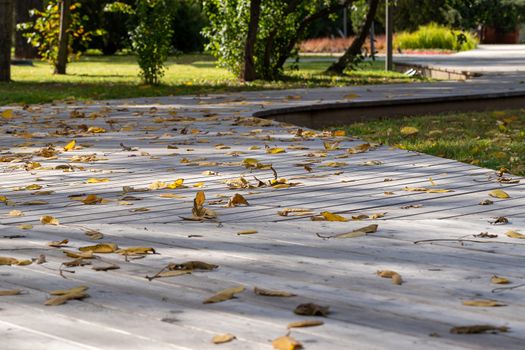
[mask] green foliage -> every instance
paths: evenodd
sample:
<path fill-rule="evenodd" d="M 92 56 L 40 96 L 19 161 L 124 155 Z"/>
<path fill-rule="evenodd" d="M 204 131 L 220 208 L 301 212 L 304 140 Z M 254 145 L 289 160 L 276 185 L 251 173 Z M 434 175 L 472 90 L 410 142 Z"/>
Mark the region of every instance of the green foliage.
<path fill-rule="evenodd" d="M 283 4 L 283 0 L 266 0 L 262 2 L 259 26 L 255 44 L 254 61 L 258 78 L 269 80 L 275 79 L 283 74 L 284 64 L 288 58 L 297 58 L 298 51 L 296 43 L 303 38 L 308 27 L 315 22 L 310 18 L 320 11 L 341 2 L 334 0 L 304 0 L 294 1 Z M 238 75 L 242 67 L 244 50 L 248 30 L 250 0 L 203 0 L 203 9 L 209 20 L 209 25 L 203 29 L 203 35 L 210 42 L 205 46 L 206 50 L 216 57 L 221 66 Z"/>
<path fill-rule="evenodd" d="M 36 19 L 32 22 L 22 23 L 17 26 L 17 29 L 23 31 L 25 36 L 30 44 L 37 48 L 38 52 L 43 59 L 55 66 L 58 58 L 58 52 L 60 28 L 60 11 L 59 0 L 50 0 L 44 10 L 40 11 L 36 9 L 31 11 L 31 16 Z M 67 30 L 69 37 L 69 59 L 74 55 L 71 46 L 73 39 L 83 46 L 87 46 L 91 40 L 93 35 L 99 35 L 101 32 L 93 31 L 86 31 L 84 24 L 90 19 L 86 16 L 82 16 L 79 11 L 81 5 L 78 1 L 70 6 L 71 25 Z M 76 51 L 75 56 L 78 58 L 80 51 Z"/>
<path fill-rule="evenodd" d="M 412 33 L 404 32 L 396 35 L 395 40 L 395 45 L 401 49 L 437 49 L 457 51 L 461 51 L 474 49 L 477 45 L 477 39 L 470 33 L 452 29 L 432 23 L 425 26 L 420 26 L 418 30 Z"/>
<path fill-rule="evenodd" d="M 358 33 L 365 22 L 369 7 L 368 4 L 368 0 L 357 0 L 352 4 L 351 9 L 350 16 L 352 27 L 354 33 Z"/>
<path fill-rule="evenodd" d="M 164 63 L 167 59 L 171 49 L 171 38 L 173 33 L 171 25 L 171 19 L 168 0 L 137 0 L 135 13 L 138 23 L 136 27 L 130 34 L 133 48 L 137 56 L 138 63 L 141 70 L 140 76 L 146 84 L 150 84 L 157 85 L 164 74 Z"/>

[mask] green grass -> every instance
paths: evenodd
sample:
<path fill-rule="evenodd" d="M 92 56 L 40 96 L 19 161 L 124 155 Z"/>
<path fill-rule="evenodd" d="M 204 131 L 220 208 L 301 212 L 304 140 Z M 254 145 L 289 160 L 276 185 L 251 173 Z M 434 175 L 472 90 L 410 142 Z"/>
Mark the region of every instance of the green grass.
<path fill-rule="evenodd" d="M 451 114 L 367 122 L 350 125 L 345 127 L 348 134 L 373 142 L 379 142 L 403 149 L 412 150 L 498 170 L 503 167 L 508 169 L 512 174 L 525 176 L 525 110 Z M 401 129 L 408 126 L 417 128 L 420 132 L 411 136 L 405 136 L 401 133 Z"/>
<path fill-rule="evenodd" d="M 68 65 L 68 74 L 64 76 L 53 75 L 51 67 L 47 63 L 36 61 L 33 66 L 13 66 L 12 83 L 0 83 L 0 105 L 15 103 L 30 104 L 74 99 L 84 100 L 159 96 L 251 90 L 317 87 L 402 82 L 409 82 L 415 80 L 398 73 L 382 71 L 381 63 L 363 64 L 359 69 L 341 77 L 329 76 L 321 74 L 331 63 L 322 58 L 310 58 L 299 65 L 299 71 L 287 70 L 286 76 L 282 81 L 244 83 L 240 82 L 225 69 L 217 68 L 213 57 L 198 54 L 172 57 L 168 60 L 166 73 L 161 86 L 152 86 L 142 85 L 138 76 L 139 70 L 134 57 L 130 56 L 85 56 L 81 60 Z"/>
<path fill-rule="evenodd" d="M 446 27 L 432 23 L 425 26 L 420 26 L 417 31 L 409 33 L 410 32 L 403 32 L 396 35 L 395 40 L 395 46 L 401 49 L 411 49 L 415 50 L 422 49 L 436 49 L 456 51 L 461 51 L 470 50 L 476 48 L 478 41 L 471 33 L 451 29 Z M 461 35 L 465 40 L 464 42 L 458 41 L 458 36 Z"/>

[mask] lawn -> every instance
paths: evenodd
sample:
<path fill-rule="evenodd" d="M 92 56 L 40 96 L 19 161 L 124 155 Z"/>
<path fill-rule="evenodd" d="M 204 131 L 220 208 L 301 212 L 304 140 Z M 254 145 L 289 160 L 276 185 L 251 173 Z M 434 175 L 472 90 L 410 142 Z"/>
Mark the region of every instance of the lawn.
<path fill-rule="evenodd" d="M 346 127 L 347 134 L 375 142 L 379 142 L 403 149 L 412 150 L 498 170 L 502 168 L 508 169 L 512 174 L 525 176 L 525 110 L 508 110 L 510 111 L 479 112 L 439 115 L 357 123 Z M 415 134 L 408 135 L 411 130 Z M 412 130 L 404 127 L 412 127 Z"/>
<path fill-rule="evenodd" d="M 299 65 L 299 70 L 287 70 L 284 80 L 269 82 L 258 81 L 251 83 L 240 83 L 233 75 L 224 69 L 216 67 L 213 57 L 199 54 L 172 57 L 168 60 L 166 73 L 161 86 L 152 86 L 142 85 L 138 76 L 139 69 L 133 56 L 86 56 L 81 59 L 68 65 L 68 75 L 64 76 L 53 75 L 51 67 L 46 62 L 35 61 L 33 66 L 13 66 L 12 83 L 0 83 L 0 105 L 15 103 L 39 103 L 73 99 L 81 100 L 122 98 L 175 95 L 248 90 L 318 87 L 403 82 L 409 82 L 415 80 L 398 73 L 382 71 L 382 63 L 364 63 L 357 69 L 342 77 L 327 76 L 322 74 L 331 62 L 322 56 L 310 57 Z"/>

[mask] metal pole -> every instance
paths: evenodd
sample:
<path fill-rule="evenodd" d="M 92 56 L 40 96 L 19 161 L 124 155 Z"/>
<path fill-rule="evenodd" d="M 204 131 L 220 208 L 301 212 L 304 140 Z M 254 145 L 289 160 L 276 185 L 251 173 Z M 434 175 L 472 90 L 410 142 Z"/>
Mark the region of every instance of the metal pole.
<path fill-rule="evenodd" d="M 393 9 L 391 5 L 391 0 L 386 0 L 386 52 L 385 69 L 390 72 L 393 68 L 393 20 L 392 11 Z"/>

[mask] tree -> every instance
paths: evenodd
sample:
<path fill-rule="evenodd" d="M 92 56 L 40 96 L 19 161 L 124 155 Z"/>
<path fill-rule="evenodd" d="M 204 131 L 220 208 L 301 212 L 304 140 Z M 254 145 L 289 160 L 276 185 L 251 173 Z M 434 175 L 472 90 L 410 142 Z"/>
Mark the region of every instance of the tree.
<path fill-rule="evenodd" d="M 18 0 L 14 2 L 15 10 L 15 20 L 16 24 L 28 22 L 30 19 L 30 14 L 31 10 L 36 9 L 41 9 L 43 4 L 43 0 Z M 24 36 L 22 31 L 17 31 L 15 34 L 15 57 L 19 59 L 33 59 L 38 57 L 38 52 L 36 48 L 32 46 Z"/>
<path fill-rule="evenodd" d="M 60 0 L 60 21 L 58 43 L 58 48 L 57 59 L 54 65 L 55 67 L 54 74 L 66 74 L 66 67 L 68 60 L 69 52 L 69 43 L 70 39 L 69 35 L 69 31 L 71 20 L 71 14 L 70 10 L 71 6 L 71 0 Z"/>
<path fill-rule="evenodd" d="M 11 81 L 11 71 L 10 67 L 11 61 L 12 37 L 13 19 L 13 4 L 12 0 L 0 0 L 0 81 L 7 82 Z"/>
<path fill-rule="evenodd" d="M 243 69 L 241 70 L 239 78 L 245 81 L 254 81 L 257 77 L 256 68 L 254 62 L 254 54 L 255 44 L 259 23 L 261 8 L 261 0 L 250 0 L 250 17 L 248 25 L 248 31 L 245 45 L 244 56 L 244 60 Z"/>
<path fill-rule="evenodd" d="M 204 36 L 210 41 L 205 48 L 218 59 L 219 65 L 226 68 L 238 76 L 242 76 L 246 57 L 245 53 L 247 44 L 253 47 L 253 62 L 256 78 L 272 80 L 280 77 L 284 69 L 284 65 L 289 58 L 298 58 L 297 44 L 305 35 L 307 29 L 316 21 L 328 17 L 352 3 L 353 0 L 268 0 L 260 2 L 259 25 L 253 42 L 253 30 L 249 33 L 250 26 L 253 2 L 249 0 L 203 0 L 204 11 L 208 16 L 210 23 L 203 31 Z"/>
<path fill-rule="evenodd" d="M 354 40 L 350 46 L 340 58 L 335 62 L 327 69 L 327 73 L 338 74 L 342 74 L 345 69 L 350 66 L 354 65 L 362 59 L 362 55 L 361 53 L 362 47 L 368 35 L 376 13 L 378 8 L 379 0 L 370 0 L 369 7 L 365 22 L 363 25 L 359 34 Z"/>

